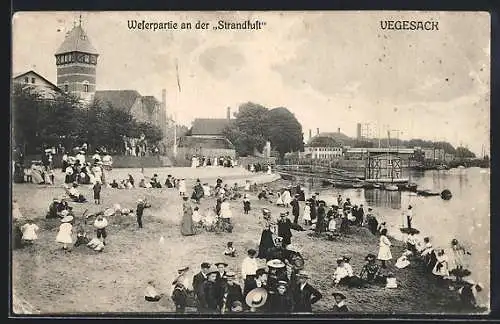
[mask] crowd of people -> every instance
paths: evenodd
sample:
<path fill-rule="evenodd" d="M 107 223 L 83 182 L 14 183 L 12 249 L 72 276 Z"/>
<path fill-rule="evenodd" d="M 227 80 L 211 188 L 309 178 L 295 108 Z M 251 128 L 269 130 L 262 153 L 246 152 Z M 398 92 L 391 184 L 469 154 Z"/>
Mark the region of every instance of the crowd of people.
<path fill-rule="evenodd" d="M 205 156 L 193 155 L 191 159 L 191 168 L 206 167 L 236 167 L 238 164 L 236 159 L 229 156 L 209 157 Z"/>
<path fill-rule="evenodd" d="M 247 214 L 252 210 L 250 196 L 255 195 L 257 199 L 282 208 L 278 216 L 273 217 L 270 209 L 263 207 L 259 222 L 263 227 L 257 249 L 247 249 L 239 274 L 224 261 L 213 264 L 203 262 L 198 273 L 190 281 L 187 277 L 188 266 L 178 270 L 178 277 L 173 283 L 171 298 L 178 313 L 185 313 L 189 308 L 201 313 L 219 314 L 243 312 L 280 313 L 311 313 L 315 303 L 323 298 L 323 294 L 309 282 L 311 275 L 299 247 L 292 242 L 294 231 L 309 231 L 311 235 L 333 240 L 350 233 L 350 227 L 365 227 L 374 235 L 379 236 L 378 253 L 367 253 L 364 265 L 351 264 L 350 255 L 339 255 L 336 260 L 337 266 L 331 275 L 335 304 L 331 307 L 334 312 L 348 312 L 346 293 L 337 292 L 335 287 L 360 288 L 371 286 L 392 289 L 398 288 L 397 271 L 406 267 L 412 262 L 421 262 L 439 282 L 455 286 L 465 307 L 476 307 L 476 296 L 483 288 L 481 284 L 465 279 L 470 273 L 464 260 L 470 253 L 454 239 L 449 253 L 445 253 L 444 249 L 434 249 L 427 236 L 421 243 L 418 237 L 419 231 L 411 227 L 410 218 L 406 230 L 406 249 L 393 265 L 392 245 L 385 222 L 379 223 L 373 209 L 352 203 L 350 199 L 339 195 L 329 207 L 316 191 L 308 200 L 300 186 L 289 186 L 276 191 L 264 185 L 260 190 L 248 180 L 241 189 L 236 182 L 232 187 L 219 178 L 213 187 L 197 179 L 192 189 L 192 193 L 188 195 L 186 179 L 177 179 L 169 174 L 163 184 L 166 188 L 177 190 L 183 201 L 180 232 L 184 237 L 198 234 L 200 229 L 209 231 L 214 230 L 233 231 L 233 211 L 229 202 L 241 200 L 242 213 Z M 55 239 L 65 252 L 83 245 L 99 253 L 105 250 L 108 226 L 112 217 L 129 216 L 136 217 L 138 229 L 143 227 L 142 220 L 144 210 L 152 205 L 144 199 L 139 199 L 134 209 L 123 208 L 117 205 L 80 218 L 75 216 L 68 201 L 84 203 L 88 201 L 78 192 L 78 179 L 72 179 L 72 186 L 67 188 L 66 195 L 54 199 L 50 204 L 46 217 L 60 219 L 60 226 Z M 40 229 L 32 220 L 15 225 L 17 241 L 30 246 L 37 240 Z M 158 292 L 154 281 L 149 281 L 146 289 L 145 300 L 150 303 L 160 300 L 166 295 Z M 91 168 L 94 180 L 94 202 L 100 204 L 100 185 L 102 181 Z M 146 186 L 140 184 L 146 181 L 141 178 L 138 187 L 162 188 L 162 182 L 155 173 Z M 215 197 L 215 205 L 202 212 L 199 207 L 200 200 Z M 229 241 L 223 256 L 237 257 L 238 253 Z M 122 188 L 135 187 L 135 181 L 130 174 Z M 87 226 L 90 221 L 95 236 L 90 235 Z M 266 267 L 258 267 L 258 259 L 265 260 Z M 114 179 L 109 185 L 113 188 L 121 188 Z M 99 165 L 100 158 L 94 158 L 94 165 Z M 76 242 L 72 239 L 76 232 Z M 299 202 L 304 202 L 302 209 Z"/>

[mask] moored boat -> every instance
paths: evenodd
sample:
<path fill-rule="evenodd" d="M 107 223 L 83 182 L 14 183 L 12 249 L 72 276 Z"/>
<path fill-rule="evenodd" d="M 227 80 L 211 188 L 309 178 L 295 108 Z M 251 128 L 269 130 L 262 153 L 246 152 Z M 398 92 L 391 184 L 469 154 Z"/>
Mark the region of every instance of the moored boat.
<path fill-rule="evenodd" d="M 385 186 L 384 184 L 384 189 L 388 191 L 397 191 L 399 190 L 398 186 L 391 184 L 386 184 Z"/>
<path fill-rule="evenodd" d="M 427 189 L 425 190 L 417 190 L 417 194 L 421 196 L 427 197 L 430 196 L 439 196 L 440 194 L 440 193 Z"/>

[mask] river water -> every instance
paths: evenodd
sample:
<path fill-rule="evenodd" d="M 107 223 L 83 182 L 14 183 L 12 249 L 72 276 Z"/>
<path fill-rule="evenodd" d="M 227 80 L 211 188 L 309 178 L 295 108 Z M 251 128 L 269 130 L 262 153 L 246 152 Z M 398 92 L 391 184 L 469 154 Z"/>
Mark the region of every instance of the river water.
<path fill-rule="evenodd" d="M 386 221 L 390 235 L 399 239 L 403 238 L 399 229 L 402 224 L 406 225 L 406 221 L 403 222 L 402 212 L 411 204 L 413 209 L 413 219 L 412 226 L 422 231 L 420 237 L 429 236 L 434 247 L 446 249 L 450 247 L 450 241 L 455 238 L 471 251 L 470 264 L 469 268 L 472 272 L 471 278 L 485 285 L 484 293 L 479 294 L 478 299 L 483 304 L 489 304 L 490 270 L 490 169 L 469 168 L 465 169 L 433 170 L 423 172 L 412 171 L 410 175 L 410 181 L 418 184 L 418 189 L 427 189 L 440 192 L 444 189 L 449 189 L 454 196 L 448 201 L 442 200 L 440 196 L 430 197 L 422 197 L 410 192 L 393 192 L 377 189 L 346 189 L 324 188 L 309 184 L 309 188 L 305 188 L 307 196 L 314 192 L 320 192 L 320 199 L 332 204 L 340 193 L 344 199 L 349 197 L 353 204 L 363 204 L 365 208 L 369 206 L 373 208 L 379 222 Z"/>

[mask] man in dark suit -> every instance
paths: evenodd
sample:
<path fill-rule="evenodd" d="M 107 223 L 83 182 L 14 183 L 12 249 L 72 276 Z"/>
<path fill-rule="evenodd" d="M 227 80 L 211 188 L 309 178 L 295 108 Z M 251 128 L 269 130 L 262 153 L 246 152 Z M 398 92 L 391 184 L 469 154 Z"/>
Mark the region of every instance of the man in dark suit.
<path fill-rule="evenodd" d="M 293 311 L 300 313 L 312 313 L 312 305 L 318 301 L 322 298 L 322 294 L 308 283 L 309 275 L 304 271 L 300 271 L 297 275 L 297 283 L 293 290 L 292 294 L 294 303 L 294 307 Z"/>
<path fill-rule="evenodd" d="M 294 217 L 293 223 L 296 224 L 298 224 L 298 220 L 300 212 L 300 208 L 298 198 L 299 195 L 296 194 L 294 198 L 291 203 L 292 209 L 292 214 Z"/>
<path fill-rule="evenodd" d="M 222 303 L 222 297 L 220 288 L 216 282 L 218 270 L 209 270 L 207 274 L 207 280 L 202 283 L 199 291 L 198 302 L 198 313 L 207 313 L 211 314 L 220 313 L 220 307 Z"/>
<path fill-rule="evenodd" d="M 207 275 L 210 268 L 210 264 L 204 261 L 201 265 L 201 271 L 193 276 L 193 282 L 192 284 L 196 299 L 198 305 L 199 303 L 199 296 L 202 285 L 207 279 Z"/>
<path fill-rule="evenodd" d="M 236 274 L 233 272 L 226 272 L 226 281 L 224 287 L 222 298 L 221 313 L 232 312 L 233 307 L 237 301 L 242 305 L 245 301 L 242 293 L 241 286 L 235 282 Z"/>
<path fill-rule="evenodd" d="M 281 212 L 277 223 L 278 229 L 278 236 L 283 238 L 282 242 L 283 248 L 285 248 L 289 245 L 291 244 L 291 236 L 292 238 L 291 228 L 292 224 L 290 220 L 287 216 L 288 216 L 288 212 Z"/>

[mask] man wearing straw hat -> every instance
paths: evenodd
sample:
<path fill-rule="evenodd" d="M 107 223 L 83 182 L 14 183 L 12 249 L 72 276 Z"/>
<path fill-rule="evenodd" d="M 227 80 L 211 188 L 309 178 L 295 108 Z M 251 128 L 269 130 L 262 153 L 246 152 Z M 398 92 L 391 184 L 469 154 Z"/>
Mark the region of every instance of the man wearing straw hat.
<path fill-rule="evenodd" d="M 315 288 L 308 283 L 310 276 L 308 273 L 302 270 L 297 275 L 297 284 L 294 288 L 292 292 L 293 299 L 294 303 L 294 312 L 305 313 L 312 313 L 312 305 L 318 301 L 322 298 L 322 294 Z"/>
<path fill-rule="evenodd" d="M 278 259 L 274 259 L 267 262 L 268 271 L 268 275 L 267 286 L 270 293 L 275 293 L 278 286 L 278 282 L 283 280 L 288 281 L 286 269 L 286 264 L 282 261 Z"/>
<path fill-rule="evenodd" d="M 235 312 L 235 307 L 237 303 L 241 304 L 243 301 L 243 296 L 241 286 L 235 282 L 236 275 L 233 271 L 228 271 L 225 275 L 225 283 L 223 287 L 222 295 L 223 297 L 221 305 L 221 313 L 231 312 Z"/>

